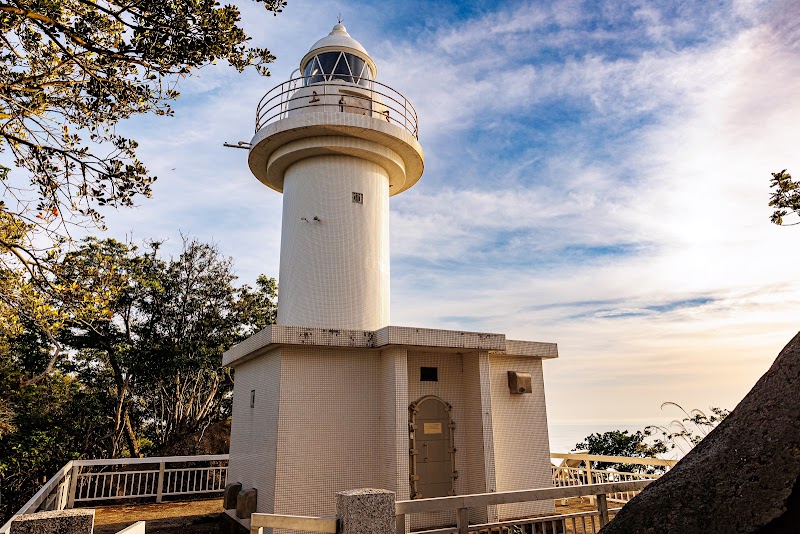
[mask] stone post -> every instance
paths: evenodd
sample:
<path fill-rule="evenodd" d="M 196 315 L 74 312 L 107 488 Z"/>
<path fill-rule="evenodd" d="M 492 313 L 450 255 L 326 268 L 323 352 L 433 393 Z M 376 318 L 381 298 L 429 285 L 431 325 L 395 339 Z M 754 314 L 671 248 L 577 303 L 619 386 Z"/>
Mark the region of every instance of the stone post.
<path fill-rule="evenodd" d="M 236 507 L 236 516 L 241 519 L 250 519 L 250 517 L 257 509 L 257 490 L 253 488 L 245 490 L 240 490 L 237 496 Z"/>
<path fill-rule="evenodd" d="M 395 493 L 387 490 L 365 488 L 336 493 L 336 507 L 340 534 L 395 534 Z"/>
<path fill-rule="evenodd" d="M 92 534 L 95 509 L 70 509 L 61 511 L 50 511 L 21 515 L 11 521 L 10 534 Z"/>
<path fill-rule="evenodd" d="M 226 485 L 223 496 L 223 508 L 226 510 L 233 509 L 237 509 L 237 501 L 239 492 L 243 489 L 241 483 L 230 483 Z"/>

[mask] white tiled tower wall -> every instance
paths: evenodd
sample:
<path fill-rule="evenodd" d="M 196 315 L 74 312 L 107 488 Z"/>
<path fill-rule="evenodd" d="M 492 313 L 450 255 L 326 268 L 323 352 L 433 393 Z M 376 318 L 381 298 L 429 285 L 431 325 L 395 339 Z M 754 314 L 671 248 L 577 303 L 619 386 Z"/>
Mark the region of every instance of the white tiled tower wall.
<path fill-rule="evenodd" d="M 311 156 L 291 165 L 285 172 L 282 228 L 278 324 L 325 328 L 375 330 L 389 324 L 389 181 L 386 171 L 377 163 L 356 157 L 340 155 Z M 362 203 L 354 202 L 353 193 L 361 194 Z"/>
<path fill-rule="evenodd" d="M 274 350 L 264 356 L 244 362 L 236 368 L 234 392 L 233 396 L 229 468 L 228 481 L 240 482 L 244 488 L 258 488 L 258 512 L 274 513 L 275 498 L 276 452 L 277 445 L 281 371 L 281 361 L 280 350 Z M 255 392 L 254 398 L 251 406 L 251 392 Z"/>
<path fill-rule="evenodd" d="M 522 358 L 496 354 L 490 356 L 489 361 L 495 469 L 496 473 L 496 491 L 552 487 L 544 385 L 541 358 Z M 498 505 L 499 520 L 503 520 L 539 514 L 554 513 L 553 500 L 540 502 Z M 507 371 L 529 372 L 532 378 L 532 394 L 513 394 L 509 392 Z"/>

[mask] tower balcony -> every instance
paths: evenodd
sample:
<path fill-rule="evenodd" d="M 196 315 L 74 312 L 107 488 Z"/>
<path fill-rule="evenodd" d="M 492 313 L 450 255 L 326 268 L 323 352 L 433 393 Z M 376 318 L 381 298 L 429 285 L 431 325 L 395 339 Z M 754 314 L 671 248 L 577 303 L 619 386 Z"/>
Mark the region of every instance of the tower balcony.
<path fill-rule="evenodd" d="M 269 124 L 293 116 L 309 113 L 347 113 L 376 118 L 402 128 L 418 139 L 418 116 L 414 107 L 405 96 L 388 86 L 372 80 L 350 76 L 350 81 L 341 76 L 314 83 L 308 83 L 309 78 L 300 76 L 286 81 L 273 88 L 264 95 L 257 106 L 255 129 L 256 133 Z"/>

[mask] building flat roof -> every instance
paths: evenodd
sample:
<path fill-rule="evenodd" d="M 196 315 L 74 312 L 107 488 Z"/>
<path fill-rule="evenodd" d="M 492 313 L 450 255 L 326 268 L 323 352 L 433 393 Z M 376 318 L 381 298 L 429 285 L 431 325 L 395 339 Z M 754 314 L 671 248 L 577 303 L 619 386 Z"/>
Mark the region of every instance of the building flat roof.
<path fill-rule="evenodd" d="M 222 365 L 233 367 L 250 359 L 280 347 L 302 345 L 329 348 L 346 348 L 381 349 L 394 346 L 457 352 L 487 351 L 491 353 L 500 353 L 513 356 L 549 359 L 558 357 L 557 344 L 546 342 L 507 340 L 504 334 L 410 327 L 389 326 L 373 331 L 314 328 L 297 326 L 271 325 L 226 351 L 223 355 Z"/>

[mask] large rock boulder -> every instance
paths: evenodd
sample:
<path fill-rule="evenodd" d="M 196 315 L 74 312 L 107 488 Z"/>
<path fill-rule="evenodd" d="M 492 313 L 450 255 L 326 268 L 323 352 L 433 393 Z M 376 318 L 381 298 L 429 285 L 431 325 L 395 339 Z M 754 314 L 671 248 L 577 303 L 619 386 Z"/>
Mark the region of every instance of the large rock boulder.
<path fill-rule="evenodd" d="M 800 333 L 783 350 L 770 368 L 729 416 L 671 470 L 631 500 L 600 533 L 607 534 L 633 533 L 684 534 L 702 533 L 739 534 L 800 533 Z"/>

